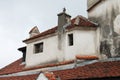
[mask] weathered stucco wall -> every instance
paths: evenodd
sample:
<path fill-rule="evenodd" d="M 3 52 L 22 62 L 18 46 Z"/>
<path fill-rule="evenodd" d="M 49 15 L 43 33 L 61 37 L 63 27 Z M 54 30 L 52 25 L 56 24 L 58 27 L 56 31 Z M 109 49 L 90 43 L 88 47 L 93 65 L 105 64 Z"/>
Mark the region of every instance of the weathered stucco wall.
<path fill-rule="evenodd" d="M 66 34 L 70 34 L 73 33 L 74 39 L 74 45 L 73 46 L 69 46 L 68 43 L 68 38 L 66 35 L 66 43 L 65 47 L 66 45 L 65 50 L 65 58 L 66 60 L 75 59 L 75 55 L 77 54 L 82 55 L 97 55 L 96 52 L 97 54 L 96 50 L 97 51 L 95 46 L 96 44 L 96 31 L 88 30 L 76 30 L 74 31 L 69 32 Z"/>
<path fill-rule="evenodd" d="M 32 66 L 38 65 L 41 64 L 46 64 L 51 62 L 55 62 L 63 60 L 68 60 L 75 59 L 75 55 L 77 54 L 84 55 L 97 55 L 96 52 L 97 54 L 97 49 L 96 44 L 97 46 L 96 37 L 97 37 L 96 30 L 72 30 L 74 31 L 67 32 L 65 33 L 63 37 L 64 37 L 62 41 L 63 41 L 62 44 L 62 48 L 60 51 L 58 48 L 58 38 L 57 34 L 56 36 L 49 37 L 44 39 L 38 40 L 38 41 L 27 44 L 27 48 L 26 61 L 26 65 L 27 67 Z M 41 53 L 34 54 L 34 44 L 39 43 L 42 42 L 44 43 L 43 52 Z M 68 39 L 68 34 L 72 34 L 71 33 L 73 34 L 74 45 L 73 46 L 69 46 Z"/>
<path fill-rule="evenodd" d="M 46 64 L 52 62 L 57 61 L 57 56 L 58 52 L 57 45 L 58 44 L 57 40 L 57 36 L 52 36 L 54 37 L 50 37 L 45 39 L 39 40 L 35 42 L 27 44 L 27 48 L 26 61 L 26 65 L 28 66 L 32 66 L 42 64 Z M 42 42 L 43 42 L 43 52 L 35 54 L 34 51 L 34 44 L 38 43 Z"/>
<path fill-rule="evenodd" d="M 119 29 L 120 31 L 119 22 L 120 21 L 119 17 L 116 17 L 120 14 L 120 0 L 102 0 L 99 4 L 89 11 L 88 12 L 88 16 L 90 20 L 94 20 L 93 21 L 98 23 L 100 27 L 100 37 L 101 43 L 100 52 L 107 55 L 108 57 L 112 57 L 117 56 L 120 54 L 120 52 L 118 51 L 120 47 L 120 45 L 116 47 L 116 41 L 118 44 L 119 40 L 120 42 L 119 37 L 120 34 Z M 117 21 L 116 19 L 117 18 Z"/>

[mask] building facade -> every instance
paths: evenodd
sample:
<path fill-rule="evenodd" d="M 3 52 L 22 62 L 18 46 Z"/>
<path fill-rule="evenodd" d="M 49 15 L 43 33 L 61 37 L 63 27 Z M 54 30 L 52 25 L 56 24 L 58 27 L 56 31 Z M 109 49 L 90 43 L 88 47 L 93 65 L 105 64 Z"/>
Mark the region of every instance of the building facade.
<path fill-rule="evenodd" d="M 37 27 L 34 27 L 30 32 L 30 38 L 23 41 L 27 44 L 26 57 L 26 67 L 33 66 L 41 64 L 45 64 L 52 63 L 69 60 L 74 60 L 76 55 L 88 55 L 99 56 L 98 51 L 98 42 L 99 37 L 97 28 L 97 24 L 96 24 L 91 21 L 90 21 L 84 17 L 80 16 L 78 16 L 73 19 L 71 19 L 71 16 L 66 13 L 64 8 L 63 13 L 58 14 L 58 25 L 55 27 L 44 32 L 40 33 Z"/>
<path fill-rule="evenodd" d="M 120 2 L 119 0 L 88 0 L 88 11 L 89 19 L 86 18 L 80 15 L 72 19 L 70 15 L 66 13 L 66 9 L 63 9 L 63 12 L 59 13 L 58 16 L 58 24 L 57 26 L 47 30 L 43 32 L 40 32 L 37 26 L 36 26 L 30 30 L 29 34 L 29 38 L 23 41 L 27 45 L 24 47 L 22 47 L 17 50 L 22 51 L 23 55 L 23 57 L 14 62 L 7 66 L 1 69 L 0 70 L 0 80 L 120 80 L 120 63 L 119 50 L 119 15 L 116 10 L 117 8 L 119 12 L 119 8 L 114 7 L 118 6 Z"/>

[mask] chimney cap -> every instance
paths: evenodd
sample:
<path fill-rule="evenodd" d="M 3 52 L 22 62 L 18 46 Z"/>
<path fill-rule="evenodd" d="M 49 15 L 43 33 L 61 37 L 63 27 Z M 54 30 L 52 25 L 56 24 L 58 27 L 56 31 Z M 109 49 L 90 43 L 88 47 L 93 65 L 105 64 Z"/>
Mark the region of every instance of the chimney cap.
<path fill-rule="evenodd" d="M 58 16 L 63 15 L 63 14 L 67 16 L 72 17 L 70 15 L 66 13 L 66 8 L 64 6 L 63 11 L 64 12 L 59 13 Z"/>

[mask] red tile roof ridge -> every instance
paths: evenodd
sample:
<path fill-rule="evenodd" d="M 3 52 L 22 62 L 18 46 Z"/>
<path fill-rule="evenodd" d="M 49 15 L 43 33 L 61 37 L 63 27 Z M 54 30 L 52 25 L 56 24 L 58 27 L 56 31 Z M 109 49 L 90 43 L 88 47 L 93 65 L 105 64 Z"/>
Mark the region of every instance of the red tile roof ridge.
<path fill-rule="evenodd" d="M 83 20 L 91 22 L 97 26 L 96 23 L 83 16 L 82 15 L 78 15 L 74 18 L 72 19 L 76 19 L 78 17 L 83 19 Z"/>
<path fill-rule="evenodd" d="M 22 41 L 25 42 L 29 40 L 33 39 L 44 36 L 50 34 L 55 33 L 57 29 L 57 25 L 56 27 L 54 27 L 42 32 L 37 35 L 36 35 L 25 40 Z"/>
<path fill-rule="evenodd" d="M 85 60 L 95 60 L 99 59 L 99 57 L 94 55 L 76 55 L 76 59 Z"/>
<path fill-rule="evenodd" d="M 72 27 L 74 26 L 87 27 L 96 27 L 96 29 L 98 25 L 96 25 L 98 24 L 92 21 L 87 18 L 80 15 L 77 16 L 71 20 L 72 25 L 71 23 Z M 79 22 L 76 26 L 75 21 L 78 17 L 79 18 Z"/>

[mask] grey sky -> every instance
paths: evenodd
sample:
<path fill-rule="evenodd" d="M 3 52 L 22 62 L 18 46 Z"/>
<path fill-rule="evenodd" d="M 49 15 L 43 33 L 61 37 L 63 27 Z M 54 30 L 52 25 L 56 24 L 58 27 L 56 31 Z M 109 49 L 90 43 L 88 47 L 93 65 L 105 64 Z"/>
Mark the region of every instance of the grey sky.
<path fill-rule="evenodd" d="M 29 37 L 28 33 L 32 27 L 37 26 L 41 32 L 52 27 L 56 26 L 57 24 L 57 14 L 63 11 L 61 10 L 65 7 L 67 10 L 66 12 L 72 16 L 72 18 L 77 16 L 78 15 L 82 15 L 86 17 L 87 17 L 86 6 L 87 8 L 86 4 L 87 4 L 86 0 L 0 0 L 0 45 L 1 43 L 0 50 L 0 68 L 16 60 L 21 57 L 22 53 L 16 50 L 20 47 L 24 46 L 26 44 L 22 43 L 22 39 L 23 40 Z"/>

